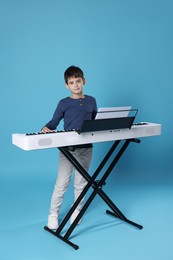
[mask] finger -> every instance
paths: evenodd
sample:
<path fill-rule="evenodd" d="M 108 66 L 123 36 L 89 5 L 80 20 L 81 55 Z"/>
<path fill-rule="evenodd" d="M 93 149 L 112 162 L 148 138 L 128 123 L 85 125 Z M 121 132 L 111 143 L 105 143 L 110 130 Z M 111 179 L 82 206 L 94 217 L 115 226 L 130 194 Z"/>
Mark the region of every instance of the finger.
<path fill-rule="evenodd" d="M 44 127 L 41 131 L 44 133 L 46 133 L 50 131 L 51 130 L 46 127 Z"/>

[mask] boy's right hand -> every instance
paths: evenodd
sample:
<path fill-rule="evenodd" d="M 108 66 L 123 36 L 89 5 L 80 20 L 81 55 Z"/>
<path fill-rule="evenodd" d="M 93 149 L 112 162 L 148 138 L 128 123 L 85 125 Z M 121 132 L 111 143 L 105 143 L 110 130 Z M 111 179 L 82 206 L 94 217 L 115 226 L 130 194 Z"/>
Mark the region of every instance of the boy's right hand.
<path fill-rule="evenodd" d="M 54 130 L 50 130 L 49 128 L 45 127 L 44 126 L 41 130 L 41 132 L 46 133 L 50 132 L 54 132 Z"/>

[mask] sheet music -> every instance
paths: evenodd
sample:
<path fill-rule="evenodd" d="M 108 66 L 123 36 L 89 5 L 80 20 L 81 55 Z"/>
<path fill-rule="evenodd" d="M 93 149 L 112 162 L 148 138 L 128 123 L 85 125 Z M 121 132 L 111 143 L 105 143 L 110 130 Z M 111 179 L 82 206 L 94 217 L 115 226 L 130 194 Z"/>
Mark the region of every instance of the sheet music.
<path fill-rule="evenodd" d="M 100 108 L 99 107 L 98 112 L 95 118 L 96 119 L 101 119 L 114 118 L 123 117 L 127 117 L 132 107 L 133 106 L 125 106 L 123 107 L 108 107 Z"/>

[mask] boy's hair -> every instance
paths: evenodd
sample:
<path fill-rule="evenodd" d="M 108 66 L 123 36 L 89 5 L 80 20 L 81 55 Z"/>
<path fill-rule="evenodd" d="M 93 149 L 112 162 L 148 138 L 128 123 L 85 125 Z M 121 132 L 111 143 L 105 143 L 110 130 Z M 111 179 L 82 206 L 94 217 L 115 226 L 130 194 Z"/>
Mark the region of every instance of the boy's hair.
<path fill-rule="evenodd" d="M 74 66 L 70 66 L 69 69 L 68 67 L 64 73 L 64 77 L 66 85 L 68 83 L 68 79 L 71 77 L 75 77 L 75 78 L 79 77 L 83 79 L 84 79 L 84 74 L 82 70 L 80 68 L 73 65 Z"/>

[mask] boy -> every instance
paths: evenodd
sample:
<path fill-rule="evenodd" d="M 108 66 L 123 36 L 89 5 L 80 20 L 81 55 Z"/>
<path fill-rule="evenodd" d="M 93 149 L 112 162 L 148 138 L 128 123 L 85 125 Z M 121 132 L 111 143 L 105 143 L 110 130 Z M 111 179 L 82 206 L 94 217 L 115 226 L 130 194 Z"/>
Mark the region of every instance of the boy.
<path fill-rule="evenodd" d="M 83 72 L 80 68 L 75 66 L 71 66 L 66 70 L 64 74 L 65 84 L 67 88 L 71 92 L 71 96 L 60 100 L 55 111 L 52 119 L 42 128 L 42 132 L 46 133 L 56 129 L 60 121 L 60 120 L 64 119 L 64 130 L 80 129 L 85 118 L 86 119 L 94 119 L 97 109 L 96 101 L 93 97 L 83 94 L 83 88 L 85 84 L 85 78 Z M 64 155 L 60 151 L 59 155 L 58 174 L 54 189 L 52 196 L 50 208 L 50 213 L 48 217 L 48 228 L 53 229 L 58 229 L 58 217 L 60 210 L 61 205 L 63 201 L 64 195 L 69 185 L 73 169 L 73 166 Z M 72 152 L 74 156 L 84 168 L 87 172 L 88 170 L 92 156 L 92 144 L 87 144 L 83 145 L 71 146 L 68 149 Z M 80 174 L 75 168 L 74 171 L 74 199 L 75 201 L 84 188 L 87 182 Z M 80 211 L 82 207 L 82 200 L 72 215 L 70 219 L 70 223 L 74 223 L 73 222 Z"/>

